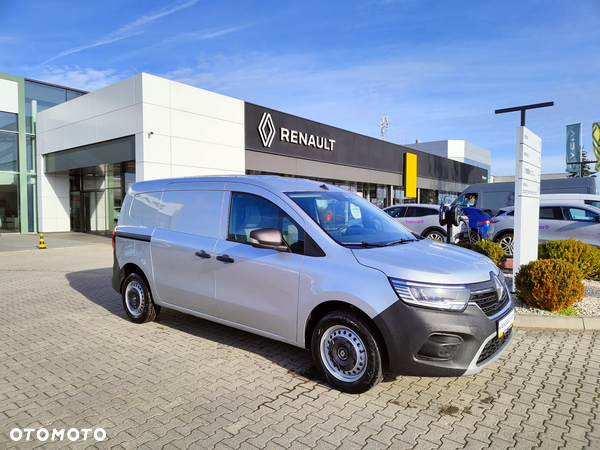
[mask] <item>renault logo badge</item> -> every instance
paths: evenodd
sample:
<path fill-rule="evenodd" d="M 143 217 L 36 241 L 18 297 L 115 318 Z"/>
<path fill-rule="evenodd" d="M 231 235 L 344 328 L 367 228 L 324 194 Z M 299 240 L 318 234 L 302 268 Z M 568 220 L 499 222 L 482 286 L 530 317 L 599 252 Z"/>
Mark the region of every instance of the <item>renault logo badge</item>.
<path fill-rule="evenodd" d="M 492 278 L 497 295 L 499 301 L 500 300 L 501 300 L 503 296 L 504 292 L 504 287 L 497 275 L 492 273 Z"/>
<path fill-rule="evenodd" d="M 271 146 L 274 137 L 276 132 L 272 119 L 269 113 L 263 113 L 258 129 L 263 145 L 263 146 L 267 148 Z"/>

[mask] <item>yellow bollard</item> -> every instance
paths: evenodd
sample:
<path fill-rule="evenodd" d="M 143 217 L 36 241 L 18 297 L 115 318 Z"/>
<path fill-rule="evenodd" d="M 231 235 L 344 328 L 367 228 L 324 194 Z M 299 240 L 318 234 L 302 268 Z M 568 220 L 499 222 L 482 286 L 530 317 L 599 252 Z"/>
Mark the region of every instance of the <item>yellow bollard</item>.
<path fill-rule="evenodd" d="M 46 249 L 46 247 L 43 236 L 43 233 L 40 233 L 40 239 L 38 248 L 41 249 Z"/>

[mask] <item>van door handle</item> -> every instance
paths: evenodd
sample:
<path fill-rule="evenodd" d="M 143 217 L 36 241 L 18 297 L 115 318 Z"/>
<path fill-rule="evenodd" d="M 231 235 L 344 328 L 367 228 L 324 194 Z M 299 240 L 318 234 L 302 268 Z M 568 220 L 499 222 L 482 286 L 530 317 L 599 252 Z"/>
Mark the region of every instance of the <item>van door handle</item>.
<path fill-rule="evenodd" d="M 218 256 L 215 258 L 219 261 L 225 262 L 228 263 L 234 263 L 234 259 L 232 259 L 229 255 L 225 254 L 224 255 Z"/>
<path fill-rule="evenodd" d="M 201 251 L 195 252 L 195 255 L 201 258 L 211 258 L 211 255 L 205 251 L 203 250 L 199 250 Z"/>

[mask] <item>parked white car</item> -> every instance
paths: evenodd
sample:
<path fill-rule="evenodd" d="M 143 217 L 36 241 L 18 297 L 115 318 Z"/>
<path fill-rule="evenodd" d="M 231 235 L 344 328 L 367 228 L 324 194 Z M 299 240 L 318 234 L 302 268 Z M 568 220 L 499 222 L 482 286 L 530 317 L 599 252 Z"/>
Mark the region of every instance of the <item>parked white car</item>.
<path fill-rule="evenodd" d="M 446 242 L 446 227 L 439 224 L 439 212 L 440 206 L 432 204 L 405 204 L 388 207 L 382 210 L 389 215 L 396 221 L 414 233 L 433 240 Z M 467 223 L 461 223 L 461 226 L 453 226 L 452 231 L 452 242 L 469 238 Z"/>
<path fill-rule="evenodd" d="M 540 202 L 539 229 L 539 242 L 573 238 L 600 248 L 600 208 L 570 201 L 549 201 L 545 200 Z M 499 243 L 508 257 L 512 257 L 514 249 L 514 208 L 493 218 L 488 233 L 488 239 Z"/>
<path fill-rule="evenodd" d="M 540 195 L 540 203 L 563 201 L 574 203 L 589 205 L 595 207 L 600 208 L 600 196 L 591 194 L 571 193 L 563 193 L 559 194 L 544 194 Z"/>

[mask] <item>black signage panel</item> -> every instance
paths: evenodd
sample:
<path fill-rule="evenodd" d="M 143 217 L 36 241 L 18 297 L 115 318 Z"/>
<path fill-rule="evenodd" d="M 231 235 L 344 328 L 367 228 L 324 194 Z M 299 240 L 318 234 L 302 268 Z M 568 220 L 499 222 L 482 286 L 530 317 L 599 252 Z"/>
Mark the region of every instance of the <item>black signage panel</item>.
<path fill-rule="evenodd" d="M 261 152 L 353 167 L 403 174 L 403 157 L 406 152 L 417 154 L 417 176 L 467 184 L 479 183 L 485 181 L 481 176 L 487 177 L 486 170 L 377 139 L 358 134 L 249 103 L 245 103 L 245 135 L 246 149 Z"/>

